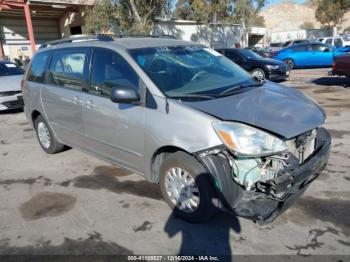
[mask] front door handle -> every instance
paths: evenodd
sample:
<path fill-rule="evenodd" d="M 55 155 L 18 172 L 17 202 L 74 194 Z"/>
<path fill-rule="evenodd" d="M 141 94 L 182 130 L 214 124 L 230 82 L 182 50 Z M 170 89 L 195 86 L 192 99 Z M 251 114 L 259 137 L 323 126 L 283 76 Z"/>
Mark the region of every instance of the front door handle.
<path fill-rule="evenodd" d="M 73 102 L 76 104 L 82 104 L 83 101 L 77 96 L 76 95 L 73 99 Z"/>
<path fill-rule="evenodd" d="M 91 108 L 95 107 L 95 103 L 94 105 L 92 100 L 87 100 L 86 104 L 87 108 Z"/>

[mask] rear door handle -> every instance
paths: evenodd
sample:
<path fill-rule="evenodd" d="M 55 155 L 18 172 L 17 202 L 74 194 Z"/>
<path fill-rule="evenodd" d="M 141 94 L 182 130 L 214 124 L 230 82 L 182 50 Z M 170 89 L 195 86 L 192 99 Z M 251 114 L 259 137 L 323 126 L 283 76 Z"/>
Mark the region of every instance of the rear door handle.
<path fill-rule="evenodd" d="M 83 101 L 77 96 L 76 95 L 73 99 L 73 102 L 76 104 L 82 104 Z"/>
<path fill-rule="evenodd" d="M 95 103 L 94 105 L 92 100 L 87 100 L 86 105 L 87 108 L 91 108 L 95 107 Z"/>

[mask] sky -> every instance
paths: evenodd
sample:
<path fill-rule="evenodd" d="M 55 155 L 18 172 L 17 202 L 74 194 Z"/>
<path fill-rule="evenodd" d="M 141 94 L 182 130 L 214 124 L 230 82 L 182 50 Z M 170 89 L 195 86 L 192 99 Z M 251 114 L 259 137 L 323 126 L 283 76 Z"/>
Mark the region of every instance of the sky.
<path fill-rule="evenodd" d="M 286 0 L 267 0 L 267 5 L 266 5 L 267 7 L 271 5 L 285 1 Z M 305 0 L 288 0 L 290 1 L 298 3 L 304 3 L 307 1 Z"/>

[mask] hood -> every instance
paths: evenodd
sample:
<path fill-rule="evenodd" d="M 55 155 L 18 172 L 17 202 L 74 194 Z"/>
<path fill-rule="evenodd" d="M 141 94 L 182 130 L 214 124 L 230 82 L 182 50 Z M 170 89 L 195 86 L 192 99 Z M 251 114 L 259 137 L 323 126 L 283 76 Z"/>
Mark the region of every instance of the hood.
<path fill-rule="evenodd" d="M 1 81 L 0 88 L 0 92 L 7 91 L 20 91 L 21 89 L 21 80 L 23 79 L 23 75 L 15 75 L 11 76 L 0 76 L 0 83 Z"/>
<path fill-rule="evenodd" d="M 274 59 L 267 58 L 263 58 L 261 59 L 253 59 L 251 60 L 256 61 L 262 64 L 267 65 L 284 65 L 285 63 L 281 61 Z"/>
<path fill-rule="evenodd" d="M 322 108 L 294 88 L 282 86 L 268 81 L 264 85 L 239 94 L 216 99 L 201 101 L 184 101 L 183 103 L 188 106 L 206 113 L 225 121 L 236 121 L 245 123 L 271 132 L 289 139 L 306 132 L 323 124 L 325 120 L 325 114 Z"/>

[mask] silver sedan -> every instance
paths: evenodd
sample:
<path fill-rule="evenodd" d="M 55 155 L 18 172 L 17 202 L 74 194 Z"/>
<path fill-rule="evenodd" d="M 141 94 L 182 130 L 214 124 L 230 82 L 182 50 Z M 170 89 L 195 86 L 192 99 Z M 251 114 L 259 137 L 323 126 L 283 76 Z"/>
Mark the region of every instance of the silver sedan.
<path fill-rule="evenodd" d="M 21 92 L 21 80 L 23 79 L 24 71 L 21 67 L 19 67 L 15 64 L 9 61 L 0 61 L 0 111 L 5 110 L 14 109 L 18 109 L 23 108 L 24 105 Z"/>

